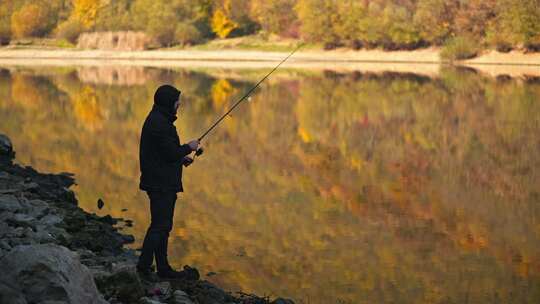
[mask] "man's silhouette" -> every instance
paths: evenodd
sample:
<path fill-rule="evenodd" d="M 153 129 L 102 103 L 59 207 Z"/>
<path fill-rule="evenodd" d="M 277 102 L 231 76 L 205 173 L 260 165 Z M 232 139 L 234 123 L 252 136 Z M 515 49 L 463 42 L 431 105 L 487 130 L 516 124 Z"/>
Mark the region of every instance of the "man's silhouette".
<path fill-rule="evenodd" d="M 171 85 L 162 85 L 156 91 L 154 97 L 154 104 L 143 125 L 140 142 L 140 167 L 141 171 L 140 184 L 140 189 L 146 191 L 150 200 L 151 222 L 144 239 L 142 250 L 137 266 L 139 273 L 146 275 L 151 274 L 151 266 L 155 256 L 157 273 L 160 278 L 173 279 L 177 278 L 198 279 L 198 273 L 194 268 L 184 267 L 184 271 L 175 271 L 170 267 L 167 257 L 168 238 L 173 224 L 174 209 L 178 191 L 183 193 L 182 180 L 182 165 L 187 166 L 194 160 L 187 156 L 197 149 L 199 144 L 198 140 L 193 140 L 185 144 L 181 145 L 174 123 L 180 103 L 181 92 Z"/>

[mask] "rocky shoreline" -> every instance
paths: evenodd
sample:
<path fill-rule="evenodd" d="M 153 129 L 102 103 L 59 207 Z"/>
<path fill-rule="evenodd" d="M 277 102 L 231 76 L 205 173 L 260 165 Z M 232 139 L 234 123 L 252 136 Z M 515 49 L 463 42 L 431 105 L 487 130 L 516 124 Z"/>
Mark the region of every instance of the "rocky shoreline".
<path fill-rule="evenodd" d="M 233 303 L 252 304 L 266 303 L 279 304 L 292 304 L 291 300 L 279 298 L 272 301 L 268 298 L 243 293 L 231 294 L 204 280 L 192 281 L 160 281 L 156 278 L 149 281 L 140 278 L 135 269 L 137 254 L 135 250 L 125 248 L 124 245 L 135 241 L 133 236 L 120 233 L 118 225 L 129 222 L 123 219 L 89 213 L 80 208 L 74 192 L 68 188 L 76 183 L 73 175 L 68 173 L 52 174 L 43 174 L 28 166 L 13 164 L 15 153 L 8 137 L 0 134 L 0 303 L 10 304 L 41 303 L 79 303 L 102 304 L 109 303 L 229 304 Z"/>

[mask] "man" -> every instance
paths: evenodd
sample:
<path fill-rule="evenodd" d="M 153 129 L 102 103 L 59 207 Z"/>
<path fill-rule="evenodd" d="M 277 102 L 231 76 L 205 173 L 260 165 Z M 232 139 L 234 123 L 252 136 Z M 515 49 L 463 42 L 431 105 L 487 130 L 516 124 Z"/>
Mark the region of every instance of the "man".
<path fill-rule="evenodd" d="M 169 264 L 167 257 L 168 237 L 173 225 L 173 215 L 178 192 L 183 192 L 182 181 L 182 165 L 189 166 L 194 160 L 187 155 L 198 149 L 199 144 L 198 140 L 193 140 L 185 144 L 181 145 L 176 129 L 173 123 L 177 118 L 176 114 L 179 108 L 181 92 L 171 85 L 161 85 L 154 94 L 154 104 L 143 125 L 140 142 L 140 167 L 141 171 L 140 184 L 140 189 L 146 191 L 150 200 L 151 222 L 144 239 L 142 250 L 137 266 L 138 272 L 144 276 L 150 275 L 152 262 L 155 256 L 158 277 L 165 279 L 198 279 L 199 275 L 196 269 L 185 266 L 183 271 L 175 271 Z"/>

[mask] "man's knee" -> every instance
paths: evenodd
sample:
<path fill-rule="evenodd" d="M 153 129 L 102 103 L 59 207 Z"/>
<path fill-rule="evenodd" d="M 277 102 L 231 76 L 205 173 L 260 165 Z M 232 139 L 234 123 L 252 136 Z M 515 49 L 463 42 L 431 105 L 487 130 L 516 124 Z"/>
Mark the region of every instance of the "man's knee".
<path fill-rule="evenodd" d="M 172 222 L 171 222 L 165 221 L 167 222 L 151 223 L 149 230 L 153 232 L 166 234 L 168 235 L 172 229 Z"/>

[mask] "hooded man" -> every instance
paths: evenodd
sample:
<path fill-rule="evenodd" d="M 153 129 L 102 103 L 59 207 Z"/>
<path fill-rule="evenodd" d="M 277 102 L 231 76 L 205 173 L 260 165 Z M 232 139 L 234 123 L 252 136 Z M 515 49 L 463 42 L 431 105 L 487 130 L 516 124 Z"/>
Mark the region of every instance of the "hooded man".
<path fill-rule="evenodd" d="M 181 92 L 173 86 L 167 85 L 161 85 L 154 94 L 154 104 L 143 125 L 140 141 L 140 189 L 146 191 L 150 201 L 151 222 L 144 239 L 142 251 L 137 264 L 137 269 L 140 274 L 148 276 L 152 273 L 151 266 L 155 257 L 158 277 L 166 279 L 199 279 L 199 274 L 195 269 L 185 266 L 183 271 L 175 271 L 169 264 L 167 257 L 168 237 L 173 225 L 174 208 L 178 192 L 183 192 L 182 181 L 182 165 L 189 166 L 193 161 L 189 154 L 198 149 L 199 141 L 195 140 L 181 145 L 176 129 L 173 123 L 177 118 L 176 114 L 179 108 Z"/>

